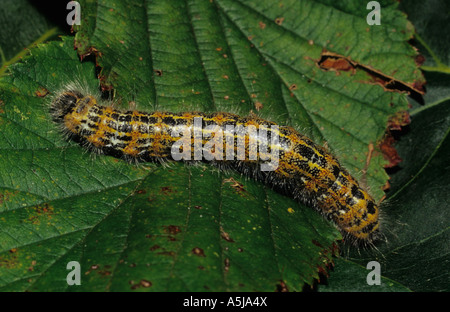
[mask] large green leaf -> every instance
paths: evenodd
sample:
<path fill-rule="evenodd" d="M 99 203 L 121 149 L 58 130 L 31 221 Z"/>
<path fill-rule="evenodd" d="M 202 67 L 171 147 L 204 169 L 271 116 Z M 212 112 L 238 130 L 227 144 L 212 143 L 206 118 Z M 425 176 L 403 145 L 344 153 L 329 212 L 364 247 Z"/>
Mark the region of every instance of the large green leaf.
<path fill-rule="evenodd" d="M 45 90 L 58 90 L 75 75 L 93 88 L 96 83 L 93 63 L 80 63 L 72 46 L 73 38 L 66 38 L 61 42 L 56 42 L 34 48 L 30 57 L 11 67 L 11 73 L 2 79 L 1 100 L 5 103 L 2 115 L 1 183 L 2 187 L 1 250 L 2 285 L 4 289 L 31 290 L 61 290 L 67 288 L 65 264 L 73 260 L 79 261 L 85 275 L 81 290 L 122 290 L 137 289 L 141 280 L 150 282 L 153 290 L 275 290 L 281 280 L 299 291 L 304 283 L 318 277 L 318 269 L 331 261 L 333 243 L 339 236 L 333 227 L 312 210 L 257 184 L 232 173 L 225 173 L 203 166 L 187 167 L 183 165 L 160 166 L 152 164 L 136 166 L 108 157 L 92 157 L 76 144 L 66 142 L 49 118 L 48 99 L 37 94 L 45 94 Z M 67 67 L 74 69 L 68 73 Z"/>
<path fill-rule="evenodd" d="M 105 290 L 204 291 L 302 289 L 304 283 L 311 284 L 331 261 L 339 235 L 335 228 L 312 210 L 253 181 L 231 172 L 222 172 L 207 166 L 142 164 L 137 166 L 108 157 L 89 155 L 73 142 L 66 142 L 49 118 L 47 91 L 53 94 L 75 79 L 95 89 L 98 85 L 94 62 L 85 56 L 94 54 L 103 88 L 114 88 L 114 95 L 124 109 L 134 104 L 139 109 L 177 111 L 191 110 L 232 112 L 246 115 L 252 111 L 265 118 L 301 129 L 320 143 L 326 142 L 352 173 L 366 181 L 377 200 L 384 195 L 382 189 L 388 178 L 383 168 L 386 162 L 377 147 L 366 169 L 370 144 L 377 145 L 382 138 L 389 118 L 406 107 L 405 94 L 386 91 L 364 71 L 325 71 L 316 64 L 324 48 L 411 85 L 423 81 L 414 62 L 415 50 L 405 42 L 413 35 L 410 25 L 391 1 L 382 2 L 385 25 L 371 27 L 366 24 L 367 10 L 356 5 L 345 5 L 324 1 L 286 1 L 275 4 L 271 1 L 80 1 L 83 21 L 77 29 L 74 52 L 72 38 L 67 37 L 31 50 L 31 55 L 12 67 L 0 83 L 0 183 L 2 198 L 0 209 L 0 287 L 5 290 Z M 68 286 L 66 263 L 74 260 L 81 262 L 82 286 Z"/>

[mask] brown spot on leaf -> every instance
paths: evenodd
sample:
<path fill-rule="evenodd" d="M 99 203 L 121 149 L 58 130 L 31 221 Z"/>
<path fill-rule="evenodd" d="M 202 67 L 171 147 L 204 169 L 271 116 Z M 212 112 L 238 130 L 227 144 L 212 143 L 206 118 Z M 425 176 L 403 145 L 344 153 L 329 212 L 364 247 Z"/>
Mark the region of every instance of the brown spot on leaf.
<path fill-rule="evenodd" d="M 283 17 L 279 17 L 275 19 L 275 23 L 278 25 L 282 25 L 283 22 L 285 18 Z"/>
<path fill-rule="evenodd" d="M 415 57 L 415 61 L 416 65 L 420 67 L 421 66 L 422 66 L 426 59 L 425 58 L 423 55 L 418 55 Z"/>
<path fill-rule="evenodd" d="M 171 187 L 167 186 L 164 186 L 163 188 L 162 186 L 160 192 L 164 194 L 164 195 L 168 195 L 173 192 L 174 192 Z"/>
<path fill-rule="evenodd" d="M 289 86 L 289 90 L 292 91 L 296 90 L 297 89 L 297 85 L 296 84 L 292 84 Z"/>
<path fill-rule="evenodd" d="M 32 260 L 31 263 L 32 264 L 28 267 L 28 271 L 30 271 L 30 272 L 34 270 L 34 267 L 36 264 L 37 263 L 36 260 Z"/>
<path fill-rule="evenodd" d="M 135 284 L 131 286 L 131 289 L 134 290 L 140 287 L 140 285 L 139 284 Z M 134 281 L 129 281 L 132 282 Z"/>
<path fill-rule="evenodd" d="M 266 25 L 266 24 L 261 21 L 259 23 L 259 28 L 264 29 L 265 29 Z"/>
<path fill-rule="evenodd" d="M 261 102 L 257 101 L 254 105 L 255 105 L 255 109 L 258 111 L 259 111 L 263 108 L 263 104 Z"/>
<path fill-rule="evenodd" d="M 145 280 L 141 280 L 140 283 L 141 286 L 145 288 L 151 287 L 152 285 L 153 284 L 149 281 Z"/>
<path fill-rule="evenodd" d="M 152 251 L 154 251 L 160 248 L 162 248 L 158 245 L 156 244 L 152 246 L 152 248 L 151 246 L 149 250 Z"/>
<path fill-rule="evenodd" d="M 152 286 L 152 283 L 149 281 L 142 279 L 139 283 L 135 284 L 136 283 L 132 280 L 129 281 L 129 284 L 132 285 L 131 288 L 133 290 L 143 287 L 143 288 L 147 288 Z"/>
<path fill-rule="evenodd" d="M 221 237 L 224 239 L 228 242 L 234 243 L 234 242 L 233 238 L 232 240 L 228 233 L 224 231 L 222 227 L 220 227 Z"/>
<path fill-rule="evenodd" d="M 54 207 L 48 204 L 49 203 L 46 203 L 32 207 L 33 210 L 28 219 L 29 222 L 33 224 L 40 224 L 42 220 L 43 221 L 49 221 L 52 219 L 54 212 Z"/>
<path fill-rule="evenodd" d="M 169 235 L 167 238 L 169 241 L 176 241 L 178 240 L 174 237 Z"/>
<path fill-rule="evenodd" d="M 199 248 L 200 247 L 196 247 L 192 249 L 192 253 L 195 255 L 203 257 L 205 257 L 205 255 L 203 249 Z"/>
<path fill-rule="evenodd" d="M 18 257 L 16 252 L 12 253 L 11 253 L 0 256 L 0 267 L 5 267 L 3 268 L 11 269 L 17 267 L 18 263 Z"/>
<path fill-rule="evenodd" d="M 102 270 L 98 271 L 98 274 L 104 277 L 109 276 L 113 273 L 112 272 L 107 270 Z"/>
<path fill-rule="evenodd" d="M 175 235 L 181 232 L 181 230 L 179 226 L 171 225 L 167 226 L 164 226 L 164 229 L 166 233 L 170 234 Z"/>
<path fill-rule="evenodd" d="M 384 167 L 387 168 L 391 168 L 397 166 L 402 160 L 397 151 L 394 145 L 395 144 L 395 140 L 393 136 L 391 134 L 388 130 L 383 139 L 379 145 L 379 147 L 383 154 L 383 156 L 389 163 Z"/>
<path fill-rule="evenodd" d="M 85 275 L 89 275 L 91 272 L 99 269 L 99 265 L 95 264 L 93 264 L 85 273 Z"/>
<path fill-rule="evenodd" d="M 388 126 L 384 136 L 380 143 L 379 142 L 379 147 L 382 153 L 384 158 L 390 162 L 384 168 L 392 168 L 398 165 L 402 160 L 397 151 L 395 147 L 395 138 L 393 134 L 396 131 L 400 131 L 404 127 L 410 124 L 411 121 L 409 113 L 406 111 L 401 111 L 392 116 L 391 116 L 388 122 Z M 385 189 L 389 187 L 389 184 L 384 186 Z"/>
<path fill-rule="evenodd" d="M 158 76 L 162 76 L 163 75 L 163 71 L 160 69 L 154 69 L 155 74 Z"/>
<path fill-rule="evenodd" d="M 227 272 L 229 271 L 230 266 L 230 262 L 229 258 L 225 258 L 224 263 L 224 271 Z"/>
<path fill-rule="evenodd" d="M 39 97 L 44 97 L 50 93 L 46 88 L 40 87 L 36 92 L 35 90 L 35 95 Z"/>

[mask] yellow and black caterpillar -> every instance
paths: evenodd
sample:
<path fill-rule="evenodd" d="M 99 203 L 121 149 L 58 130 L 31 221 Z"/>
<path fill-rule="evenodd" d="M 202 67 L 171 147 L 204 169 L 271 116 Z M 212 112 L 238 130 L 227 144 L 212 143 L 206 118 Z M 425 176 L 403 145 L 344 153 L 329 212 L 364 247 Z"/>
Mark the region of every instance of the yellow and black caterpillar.
<path fill-rule="evenodd" d="M 290 127 L 280 126 L 268 121 L 255 117 L 242 117 L 234 114 L 218 112 L 214 113 L 187 112 L 183 113 L 124 111 L 117 110 L 110 105 L 99 105 L 97 99 L 91 95 L 86 95 L 75 89 L 68 89 L 57 95 L 53 100 L 51 107 L 51 114 L 54 121 L 60 123 L 66 134 L 89 148 L 108 155 L 129 160 L 146 161 L 157 159 L 170 159 L 174 145 L 181 138 L 173 133 L 180 133 L 180 126 L 189 131 L 188 143 L 193 156 L 195 148 L 195 133 L 201 132 L 201 143 L 203 147 L 208 143 L 205 138 L 214 138 L 212 126 L 229 134 L 218 138 L 225 144 L 232 144 L 232 150 L 236 152 L 238 148 L 237 141 L 244 142 L 244 158 L 230 158 L 224 149 L 217 149 L 217 144 L 212 150 L 222 156 L 211 160 L 216 163 L 226 165 L 244 173 L 256 173 L 256 177 L 273 187 L 282 189 L 297 199 L 313 206 L 327 218 L 333 220 L 345 236 L 363 242 L 371 242 L 379 230 L 379 208 L 374 200 L 326 149 L 315 144 L 311 140 Z M 234 132 L 230 134 L 226 129 L 231 126 L 236 127 L 252 127 L 267 130 L 267 140 L 256 137 L 258 143 L 265 145 L 266 149 L 258 149 L 250 144 L 251 136 L 247 133 Z M 262 164 L 267 163 L 268 156 L 273 150 L 277 152 L 277 166 L 267 171 L 259 170 Z M 195 123 L 196 119 L 201 121 L 200 125 Z"/>

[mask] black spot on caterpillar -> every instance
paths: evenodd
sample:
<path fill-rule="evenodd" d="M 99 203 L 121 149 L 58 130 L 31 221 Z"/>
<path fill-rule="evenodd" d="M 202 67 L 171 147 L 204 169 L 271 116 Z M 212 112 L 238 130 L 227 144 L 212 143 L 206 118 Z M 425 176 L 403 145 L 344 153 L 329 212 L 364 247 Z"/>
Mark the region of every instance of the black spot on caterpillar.
<path fill-rule="evenodd" d="M 367 243 L 372 241 L 379 231 L 379 208 L 374 200 L 340 164 L 337 158 L 305 136 L 290 127 L 276 125 L 275 123 L 254 116 L 245 117 L 223 112 L 210 113 L 192 112 L 179 113 L 159 112 L 120 111 L 104 100 L 101 106 L 95 96 L 87 95 L 75 88 L 68 88 L 53 99 L 50 110 L 53 120 L 61 125 L 64 133 L 90 149 L 125 160 L 150 161 L 157 159 L 198 160 L 198 151 L 201 158 L 232 168 L 244 174 L 250 174 L 272 187 L 288 193 L 294 198 L 314 207 L 327 218 L 333 220 L 345 237 L 355 242 Z"/>

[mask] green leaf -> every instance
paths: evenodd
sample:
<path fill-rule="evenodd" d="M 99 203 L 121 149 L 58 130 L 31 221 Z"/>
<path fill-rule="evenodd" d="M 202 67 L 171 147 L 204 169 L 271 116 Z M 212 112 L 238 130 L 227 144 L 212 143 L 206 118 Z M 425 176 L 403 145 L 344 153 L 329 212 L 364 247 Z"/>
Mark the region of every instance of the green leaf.
<path fill-rule="evenodd" d="M 4 290 L 52 290 L 253 291 L 273 291 L 281 287 L 296 291 L 311 283 L 328 267 L 340 236 L 336 229 L 313 210 L 236 173 L 219 171 L 206 165 L 188 166 L 181 164 L 128 164 L 110 157 L 90 155 L 73 142 L 66 142 L 50 119 L 48 112 L 49 97 L 73 80 L 78 80 L 94 89 L 98 86 L 95 64 L 87 55 L 94 54 L 103 88 L 112 87 L 121 107 L 128 108 L 133 101 L 139 110 L 185 111 L 190 110 L 235 112 L 244 115 L 254 112 L 264 118 L 301 129 L 320 143 L 326 142 L 352 173 L 366 181 L 378 200 L 384 195 L 382 187 L 389 178 L 382 167 L 386 162 L 377 147 L 366 169 L 369 146 L 379 144 L 391 115 L 406 108 L 405 94 L 384 91 L 365 71 L 325 71 L 317 66 L 324 48 L 412 85 L 423 80 L 414 62 L 415 51 L 405 42 L 412 36 L 410 25 L 390 0 L 383 4 L 387 24 L 371 28 L 365 21 L 367 10 L 320 1 L 286 1 L 274 4 L 270 1 L 221 1 L 163 1 L 143 3 L 139 1 L 81 1 L 82 23 L 77 29 L 74 52 L 72 38 L 66 37 L 31 50 L 31 55 L 8 69 L 9 73 L 0 82 L 0 224 L 0 287 Z M 82 286 L 67 286 L 68 261 L 78 261 L 82 269 Z"/>
<path fill-rule="evenodd" d="M 51 43 L 32 50 L 32 55 L 11 67 L 11 74 L 2 80 L 1 100 L 6 103 L 1 119 L 3 125 L 0 175 L 2 179 L 1 240 L 2 285 L 5 289 L 30 290 L 67 290 L 65 263 L 75 260 L 80 262 L 85 277 L 79 290 L 118 290 L 145 289 L 139 285 L 152 285 L 150 290 L 274 290 L 281 279 L 299 291 L 304 283 L 318 277 L 318 268 L 331 261 L 330 244 L 339 237 L 335 229 L 312 210 L 242 177 L 233 173 L 223 173 L 205 166 L 193 167 L 173 164 L 167 168 L 152 164 L 137 166 L 108 157 L 93 158 L 75 143 L 65 141 L 49 117 L 48 100 L 36 95 L 44 89 L 57 90 L 73 78 L 73 73 L 95 87 L 94 67 L 92 63 L 80 63 L 72 48 L 71 38 L 64 38 L 62 42 Z M 68 65 L 75 70 L 67 73 Z M 255 259 L 261 259 L 258 266 Z"/>

